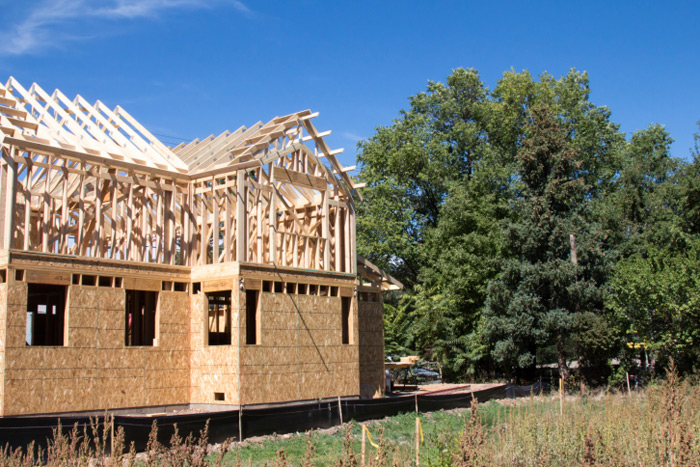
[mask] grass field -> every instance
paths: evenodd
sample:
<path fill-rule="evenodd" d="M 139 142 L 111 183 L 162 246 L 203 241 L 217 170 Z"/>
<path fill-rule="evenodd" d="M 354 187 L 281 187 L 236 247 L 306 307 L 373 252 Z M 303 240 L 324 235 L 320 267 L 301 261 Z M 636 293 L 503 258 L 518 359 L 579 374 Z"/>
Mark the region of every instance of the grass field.
<path fill-rule="evenodd" d="M 586 397 L 568 396 L 561 413 L 557 396 L 544 396 L 508 401 L 493 401 L 467 409 L 419 415 L 425 439 L 420 448 L 420 464 L 433 467 L 452 466 L 671 466 L 700 465 L 700 386 L 679 380 L 673 373 L 664 382 L 633 394 L 598 394 Z M 107 439 L 108 427 L 102 432 L 55 439 L 44 461 L 45 465 L 186 465 L 194 466 L 217 465 L 283 467 L 298 466 L 360 466 L 362 432 L 360 425 L 351 422 L 341 427 L 283 436 L 272 436 L 212 447 L 194 440 L 175 439 L 170 449 L 151 441 L 148 452 L 137 455 L 133 452 L 111 457 L 104 452 L 104 445 L 98 439 Z M 415 440 L 416 414 L 409 413 L 365 424 L 378 448 L 366 444 L 366 464 L 373 466 L 408 466 L 416 464 Z M 0 465 L 39 465 L 21 452 L 6 452 L 0 458 Z M 91 437 L 99 442 L 95 445 L 82 442 Z"/>
<path fill-rule="evenodd" d="M 515 401 L 493 401 L 473 407 L 477 417 L 472 418 L 470 409 L 420 415 L 425 438 L 420 453 L 421 464 L 431 466 L 501 465 L 506 466 L 554 466 L 569 465 L 592 466 L 671 466 L 700 465 L 700 386 L 680 381 L 672 373 L 665 382 L 641 392 L 629 394 L 599 394 L 587 397 L 570 397 L 565 401 L 562 414 L 557 396 L 537 397 Z M 344 430 L 331 433 L 321 432 L 265 439 L 258 442 L 247 442 L 225 458 L 226 462 L 245 466 L 282 465 L 356 465 L 359 461 L 361 430 L 357 424 L 349 424 Z M 367 463 L 371 465 L 415 466 L 415 414 L 411 413 L 368 423 L 369 429 L 381 449 L 366 446 Z M 309 452 L 309 445 L 313 446 L 313 456 Z"/>

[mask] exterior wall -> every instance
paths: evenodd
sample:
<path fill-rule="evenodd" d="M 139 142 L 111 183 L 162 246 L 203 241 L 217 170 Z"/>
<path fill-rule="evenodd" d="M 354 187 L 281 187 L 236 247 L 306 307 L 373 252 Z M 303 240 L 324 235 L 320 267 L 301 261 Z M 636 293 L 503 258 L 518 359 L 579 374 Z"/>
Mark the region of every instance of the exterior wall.
<path fill-rule="evenodd" d="M 291 293 L 275 293 L 260 290 L 260 339 L 257 345 L 241 344 L 241 404 L 268 403 L 355 395 L 359 393 L 358 337 L 356 300 L 352 298 L 350 338 L 349 344 L 342 344 L 342 300 L 340 296 L 327 296 Z M 240 291 L 240 334 L 245 337 L 246 325 L 246 294 Z M 335 285 L 339 295 L 344 290 L 351 297 L 353 282 Z M 308 278 L 292 277 L 286 279 L 295 283 L 308 283 Z M 285 279 L 278 276 L 276 280 Z"/>
<path fill-rule="evenodd" d="M 6 325 L 7 309 L 7 283 L 1 283 L 0 286 L 0 416 L 4 416 L 4 395 L 5 381 L 4 377 L 5 363 Z"/>
<path fill-rule="evenodd" d="M 5 382 L 4 415 L 78 411 L 188 403 L 189 396 L 187 341 L 187 319 L 188 295 L 182 292 L 160 291 L 156 313 L 158 345 L 150 347 L 125 347 L 125 288 L 69 285 L 66 305 L 64 345 L 59 347 L 39 346 L 26 346 L 25 341 L 27 298 L 27 284 L 22 282 L 7 284 L 7 339 L 5 345 Z"/>
<path fill-rule="evenodd" d="M 144 271 L 137 276 L 138 267 L 102 266 L 111 277 L 122 277 L 109 286 L 85 285 L 76 276 L 102 276 L 79 261 L 56 266 L 56 272 L 49 272 L 50 264 L 37 260 L 30 263 L 9 264 L 6 270 L 7 283 L 0 283 L 0 386 L 0 416 L 61 412 L 98 411 L 113 408 L 143 407 L 195 403 L 228 405 L 270 403 L 333 397 L 380 394 L 383 383 L 383 341 L 381 303 L 359 301 L 355 293 L 356 276 L 287 269 L 271 272 L 263 268 L 241 271 L 239 265 L 224 268 L 193 270 L 191 275 L 167 275 L 167 271 Z M 25 341 L 28 300 L 28 283 L 50 283 L 57 279 L 67 290 L 63 346 L 27 346 Z M 130 347 L 125 345 L 126 290 L 158 290 L 156 346 Z M 231 293 L 231 345 L 210 346 L 207 341 L 208 305 L 207 292 L 226 291 Z M 246 290 L 257 290 L 259 302 L 257 345 L 246 345 Z M 349 343 L 343 344 L 343 297 L 350 302 Z M 180 280 L 181 286 L 190 277 L 197 281 L 195 294 L 173 286 L 173 280 Z M 276 282 L 284 284 L 282 291 L 268 285 Z M 22 269 L 23 275 L 16 275 L 15 268 Z M 287 284 L 293 286 L 291 293 L 287 293 Z"/>
<path fill-rule="evenodd" d="M 239 399 L 238 376 L 238 335 L 235 325 L 238 321 L 237 308 L 232 298 L 231 327 L 231 345 L 225 345 L 209 346 L 207 338 L 208 300 L 206 294 L 203 292 L 190 296 L 190 327 L 189 331 L 190 355 L 190 403 L 225 404 L 238 404 Z M 223 401 L 215 399 L 215 393 L 224 393 Z"/>
<path fill-rule="evenodd" d="M 384 394 L 385 379 L 384 362 L 383 304 L 381 292 L 373 291 L 373 296 L 377 301 L 360 300 L 358 305 L 359 317 L 359 354 L 360 376 L 360 396 L 364 398 L 379 397 Z M 360 291 L 360 298 L 372 297 L 368 294 Z"/>

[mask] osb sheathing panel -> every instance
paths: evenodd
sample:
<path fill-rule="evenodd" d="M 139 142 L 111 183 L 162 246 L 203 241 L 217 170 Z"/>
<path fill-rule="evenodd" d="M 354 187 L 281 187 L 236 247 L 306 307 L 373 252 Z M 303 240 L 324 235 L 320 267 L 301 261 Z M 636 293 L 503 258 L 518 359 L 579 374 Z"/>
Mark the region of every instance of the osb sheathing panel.
<path fill-rule="evenodd" d="M 340 297 L 331 297 L 261 292 L 261 340 L 259 345 L 245 345 L 241 347 L 241 400 L 243 404 L 266 403 L 350 395 L 357 395 L 359 390 L 358 346 L 354 343 L 342 345 L 342 306 Z M 245 296 L 241 293 L 241 332 L 245 333 Z M 356 324 L 356 310 L 352 310 L 355 318 L 350 321 Z M 352 329 L 351 334 L 357 335 L 357 329 Z"/>
<path fill-rule="evenodd" d="M 70 286 L 66 308 L 67 344 L 62 347 L 27 347 L 24 342 L 26 311 L 26 284 L 10 285 L 13 304 L 8 307 L 8 318 L 13 324 L 8 329 L 6 360 L 4 415 L 58 412 L 184 403 L 188 403 L 187 313 L 188 295 L 175 292 L 160 292 L 157 315 L 161 322 L 159 344 L 152 347 L 124 347 L 124 328 L 125 290 L 95 287 Z"/>
<path fill-rule="evenodd" d="M 378 397 L 383 393 L 385 381 L 384 364 L 383 303 L 379 302 L 360 301 L 358 305 L 359 323 L 359 362 L 360 396 L 365 397 Z"/>
<path fill-rule="evenodd" d="M 190 346 L 189 358 L 190 370 L 189 378 L 190 384 L 190 402 L 195 403 L 222 404 L 237 404 L 239 395 L 238 380 L 238 340 L 237 327 L 238 317 L 237 308 L 234 304 L 237 297 L 236 293 L 232 298 L 231 329 L 231 345 L 209 346 L 207 340 L 208 299 L 205 293 L 190 296 L 189 340 Z M 224 393 L 224 401 L 214 400 L 214 393 Z"/>
<path fill-rule="evenodd" d="M 7 302 L 7 284 L 3 282 L 0 286 L 0 416 L 4 416 L 4 404 L 5 358 L 6 332 Z"/>

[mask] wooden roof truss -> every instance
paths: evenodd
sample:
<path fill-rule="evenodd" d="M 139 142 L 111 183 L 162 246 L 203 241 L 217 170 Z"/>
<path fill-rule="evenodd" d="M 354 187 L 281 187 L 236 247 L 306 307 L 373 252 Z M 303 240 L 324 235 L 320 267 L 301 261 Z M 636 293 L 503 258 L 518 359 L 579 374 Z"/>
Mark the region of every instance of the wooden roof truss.
<path fill-rule="evenodd" d="M 118 260 L 193 266 L 237 261 L 356 274 L 354 196 L 358 196 L 357 187 L 335 156 L 342 150 L 331 151 L 323 139 L 329 132 L 319 133 L 310 121 L 318 115 L 307 110 L 299 112 L 169 148 L 119 106 L 111 110 L 100 101 L 91 104 L 79 95 L 71 100 L 57 90 L 49 94 L 35 84 L 26 89 L 12 77 L 0 90 L 0 140 L 2 151 L 0 170 L 0 248 Z"/>

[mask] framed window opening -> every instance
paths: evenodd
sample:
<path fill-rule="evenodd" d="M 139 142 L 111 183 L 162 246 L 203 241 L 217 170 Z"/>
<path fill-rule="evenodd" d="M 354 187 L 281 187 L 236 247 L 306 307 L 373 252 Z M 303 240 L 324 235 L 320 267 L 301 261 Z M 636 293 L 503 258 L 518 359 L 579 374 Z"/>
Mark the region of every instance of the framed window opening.
<path fill-rule="evenodd" d="M 246 341 L 246 345 L 257 345 L 261 343 L 260 318 L 260 295 L 258 290 L 246 290 Z"/>
<path fill-rule="evenodd" d="M 157 312 L 158 292 L 151 291 L 131 290 L 126 290 L 125 331 L 125 346 L 152 346 L 156 345 L 157 333 Z"/>
<path fill-rule="evenodd" d="M 25 340 L 27 346 L 64 346 L 64 339 L 65 308 L 67 287 L 62 285 L 39 284 L 29 283 L 27 287 L 27 314 Z"/>
<path fill-rule="evenodd" d="M 342 344 L 351 344 L 351 320 L 352 316 L 351 309 L 352 297 L 341 297 L 341 306 L 342 334 Z"/>
<path fill-rule="evenodd" d="M 219 291 L 207 293 L 208 303 L 207 338 L 207 342 L 209 346 L 224 345 L 231 345 L 231 291 Z"/>

